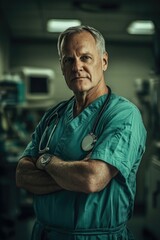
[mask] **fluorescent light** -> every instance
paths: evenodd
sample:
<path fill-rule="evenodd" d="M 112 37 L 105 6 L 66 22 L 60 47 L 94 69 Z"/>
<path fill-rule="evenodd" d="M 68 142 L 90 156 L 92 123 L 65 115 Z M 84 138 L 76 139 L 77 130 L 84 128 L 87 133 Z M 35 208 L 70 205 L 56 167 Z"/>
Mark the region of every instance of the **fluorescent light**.
<path fill-rule="evenodd" d="M 70 19 L 72 20 L 64 19 L 50 19 L 49 21 L 48 19 L 47 26 L 47 31 L 50 32 L 61 32 L 68 28 L 73 26 L 77 26 L 81 25 L 81 24 L 80 20 L 72 19 L 74 20 Z"/>
<path fill-rule="evenodd" d="M 152 21 L 146 20 L 137 20 L 133 22 L 132 22 L 127 29 L 128 33 L 131 34 L 147 35 L 151 35 L 154 34 L 154 29 L 155 31 L 154 24 Z"/>

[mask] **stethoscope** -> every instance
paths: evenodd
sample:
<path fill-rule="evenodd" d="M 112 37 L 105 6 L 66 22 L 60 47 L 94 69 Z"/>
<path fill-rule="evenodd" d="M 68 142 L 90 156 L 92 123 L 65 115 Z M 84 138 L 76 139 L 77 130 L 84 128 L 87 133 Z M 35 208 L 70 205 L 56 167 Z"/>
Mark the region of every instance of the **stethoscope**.
<path fill-rule="evenodd" d="M 59 112 L 75 97 L 73 96 L 72 98 L 65 102 L 59 104 L 56 108 L 52 114 L 48 119 L 46 125 L 46 127 L 43 134 L 40 140 L 39 147 L 39 154 L 42 154 L 48 151 L 49 151 L 49 144 L 51 139 L 60 119 Z M 83 140 L 82 141 L 81 146 L 83 151 L 91 151 L 94 146 L 97 140 L 97 138 L 95 134 L 98 124 L 99 121 L 106 107 L 109 102 L 111 95 L 111 90 L 109 86 L 108 88 L 108 92 L 107 97 L 100 111 L 98 116 L 95 121 L 91 132 L 85 136 Z M 42 143 L 47 133 L 47 131 L 52 120 L 52 119 L 56 117 L 54 125 L 47 141 L 46 145 L 42 150 Z"/>

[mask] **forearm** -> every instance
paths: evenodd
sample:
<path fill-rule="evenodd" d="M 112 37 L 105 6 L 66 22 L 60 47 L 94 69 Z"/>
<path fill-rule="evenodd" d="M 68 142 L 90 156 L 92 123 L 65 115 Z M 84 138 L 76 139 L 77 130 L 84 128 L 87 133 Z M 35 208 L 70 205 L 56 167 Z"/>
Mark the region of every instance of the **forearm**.
<path fill-rule="evenodd" d="M 74 191 L 78 191 L 87 193 L 96 192 L 102 190 L 108 184 L 111 179 L 117 172 L 117 170 L 113 167 L 108 165 L 104 162 L 102 161 L 86 159 L 79 161 L 64 161 L 61 159 L 57 157 L 53 157 L 53 158 L 47 166 L 46 165 L 45 171 L 47 171 L 58 184 L 63 188 L 67 190 Z"/>
<path fill-rule="evenodd" d="M 30 161 L 26 158 L 27 159 L 23 158 L 18 164 L 16 171 L 16 181 L 17 187 L 19 187 L 23 188 L 32 193 L 37 194 L 46 194 L 57 191 L 62 189 L 48 173 L 44 171 L 37 169 L 37 168 L 34 163 L 35 162 Z"/>
<path fill-rule="evenodd" d="M 78 161 L 76 163 L 70 162 L 66 162 L 56 157 L 54 157 L 53 161 L 48 165 L 46 166 L 45 171 L 63 188 L 67 190 L 74 191 L 78 191 L 87 192 L 84 182 L 88 181 L 87 178 L 88 174 L 87 173 L 87 168 L 85 171 L 85 167 L 84 167 L 82 162 Z M 85 177 L 86 175 L 86 179 Z"/>

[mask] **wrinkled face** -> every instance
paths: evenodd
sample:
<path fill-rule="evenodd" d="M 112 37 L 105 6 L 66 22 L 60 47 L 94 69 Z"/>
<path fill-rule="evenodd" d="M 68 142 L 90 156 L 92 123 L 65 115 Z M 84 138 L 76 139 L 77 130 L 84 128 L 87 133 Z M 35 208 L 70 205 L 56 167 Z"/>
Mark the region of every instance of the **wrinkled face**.
<path fill-rule="evenodd" d="M 103 71 L 107 70 L 107 53 L 102 55 L 97 47 L 96 42 L 93 36 L 87 31 L 83 31 L 83 32 L 70 35 L 61 45 L 62 52 L 61 57 L 61 66 L 64 77 L 69 88 L 75 93 L 86 92 L 92 89 L 98 85 L 102 81 L 104 81 L 104 76 Z"/>

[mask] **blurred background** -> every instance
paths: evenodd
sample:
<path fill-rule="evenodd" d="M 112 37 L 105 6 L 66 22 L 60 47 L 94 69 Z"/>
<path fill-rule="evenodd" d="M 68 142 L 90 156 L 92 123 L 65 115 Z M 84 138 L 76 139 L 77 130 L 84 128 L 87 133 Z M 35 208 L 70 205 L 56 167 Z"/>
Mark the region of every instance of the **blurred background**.
<path fill-rule="evenodd" d="M 62 100 L 68 99 L 72 94 L 66 86 L 61 72 L 57 50 L 57 37 L 62 30 L 67 27 L 67 23 L 74 25 L 79 24 L 92 26 L 98 29 L 104 36 L 106 40 L 106 46 L 109 56 L 109 66 L 105 74 L 106 82 L 114 92 L 125 97 L 136 104 L 140 110 L 148 133 L 146 150 L 140 166 L 137 178 L 137 190 L 134 213 L 129 225 L 135 236 L 136 240 L 160 240 L 160 0 L 154 0 L 67 0 L 30 0 L 26 1 L 20 0 L 0 0 L 0 7 L 0 195 L 0 240 L 29 240 L 34 220 L 34 215 L 32 203 L 32 195 L 25 191 L 16 188 L 15 181 L 15 171 L 18 159 L 30 139 L 34 128 L 45 111 L 50 107 L 55 105 Z M 59 20 L 63 21 L 61 26 Z"/>

